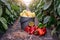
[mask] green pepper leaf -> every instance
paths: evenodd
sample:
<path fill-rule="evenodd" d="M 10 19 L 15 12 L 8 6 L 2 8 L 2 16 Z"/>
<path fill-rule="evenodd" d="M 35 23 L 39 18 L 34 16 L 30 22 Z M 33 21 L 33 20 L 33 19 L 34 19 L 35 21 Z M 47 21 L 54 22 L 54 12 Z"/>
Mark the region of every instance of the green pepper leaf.
<path fill-rule="evenodd" d="M 5 30 L 9 29 L 8 28 L 6 19 L 2 17 L 0 17 L 0 21 L 2 24 Z"/>
<path fill-rule="evenodd" d="M 0 6 L 0 18 L 2 14 L 2 8 Z"/>

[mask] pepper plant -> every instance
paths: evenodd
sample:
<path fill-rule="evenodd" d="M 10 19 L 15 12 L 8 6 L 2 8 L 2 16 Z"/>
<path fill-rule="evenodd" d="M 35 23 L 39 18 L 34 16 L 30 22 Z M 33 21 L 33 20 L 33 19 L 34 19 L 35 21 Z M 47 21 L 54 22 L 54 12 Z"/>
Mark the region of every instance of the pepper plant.
<path fill-rule="evenodd" d="M 52 37 L 55 34 L 56 34 L 58 38 L 58 35 L 60 35 L 60 27 L 59 26 L 60 26 L 60 0 L 38 0 L 34 2 L 33 4 L 30 4 L 30 9 L 31 9 L 31 11 L 34 11 L 36 13 L 36 16 L 38 18 L 39 22 L 43 23 L 44 25 L 46 25 L 46 27 L 53 30 L 51 30 Z M 57 34 L 59 34 L 57 35 Z"/>
<path fill-rule="evenodd" d="M 10 0 L 0 0 L 0 34 L 2 34 L 6 32 L 6 31 L 9 27 L 9 26 L 13 25 L 14 21 L 18 18 L 20 13 L 24 8 L 23 6 L 23 9 L 20 9 L 22 8 Z"/>

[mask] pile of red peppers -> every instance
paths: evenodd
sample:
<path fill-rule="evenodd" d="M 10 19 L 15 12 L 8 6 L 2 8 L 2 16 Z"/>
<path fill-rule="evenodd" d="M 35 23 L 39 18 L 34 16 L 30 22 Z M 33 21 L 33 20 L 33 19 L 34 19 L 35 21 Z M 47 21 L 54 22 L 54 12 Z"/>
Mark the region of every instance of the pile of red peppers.
<path fill-rule="evenodd" d="M 37 27 L 36 25 L 35 27 L 34 22 L 30 22 L 28 26 L 27 25 L 25 29 L 24 29 L 27 33 L 32 34 L 38 35 L 37 34 L 40 36 L 44 36 L 46 33 L 47 32 L 46 27 L 44 27 L 40 22 Z"/>

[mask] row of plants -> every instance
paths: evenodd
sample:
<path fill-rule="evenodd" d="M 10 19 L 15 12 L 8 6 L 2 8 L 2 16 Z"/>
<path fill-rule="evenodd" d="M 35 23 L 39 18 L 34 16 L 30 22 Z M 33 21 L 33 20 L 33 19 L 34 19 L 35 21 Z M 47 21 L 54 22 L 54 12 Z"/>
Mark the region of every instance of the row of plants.
<path fill-rule="evenodd" d="M 38 18 L 39 22 L 40 22 L 46 25 L 47 28 L 51 29 L 51 35 L 53 36 L 55 33 L 58 37 L 59 38 L 60 38 L 59 34 L 60 36 L 60 26 L 59 28 L 60 24 L 60 0 L 37 0 L 36 2 L 36 0 L 32 3 L 34 4 L 30 4 L 30 10 L 35 12 L 37 16 L 36 17 Z"/>
<path fill-rule="evenodd" d="M 6 32 L 6 31 L 9 27 L 9 26 L 13 24 L 15 20 L 19 17 L 19 13 L 24 9 L 19 8 L 21 7 L 19 6 L 11 1 L 12 0 L 0 0 L 0 34 L 2 34 Z"/>

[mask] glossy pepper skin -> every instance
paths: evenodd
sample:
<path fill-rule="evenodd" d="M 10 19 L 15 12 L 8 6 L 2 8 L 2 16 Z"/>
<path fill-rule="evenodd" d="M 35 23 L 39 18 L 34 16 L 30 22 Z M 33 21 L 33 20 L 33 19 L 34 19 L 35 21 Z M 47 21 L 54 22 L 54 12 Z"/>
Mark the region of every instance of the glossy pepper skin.
<path fill-rule="evenodd" d="M 37 30 L 39 35 L 42 36 L 46 34 L 46 28 L 38 28 Z"/>
<path fill-rule="evenodd" d="M 27 26 L 25 29 L 26 32 L 29 33 L 30 29 L 31 28 Z"/>
<path fill-rule="evenodd" d="M 35 32 L 38 28 L 38 26 L 34 26 Z"/>
<path fill-rule="evenodd" d="M 30 34 L 34 34 L 34 33 L 37 29 L 39 27 L 35 26 L 27 26 L 25 29 L 26 32 Z"/>
<path fill-rule="evenodd" d="M 39 27 L 36 26 L 32 26 L 34 27 L 30 27 L 30 34 L 34 34 L 34 33 L 37 29 Z"/>
<path fill-rule="evenodd" d="M 34 27 L 30 27 L 30 32 L 28 33 L 33 34 L 35 30 L 35 28 Z"/>
<path fill-rule="evenodd" d="M 46 33 L 47 31 L 45 26 L 44 28 L 41 29 Z"/>

